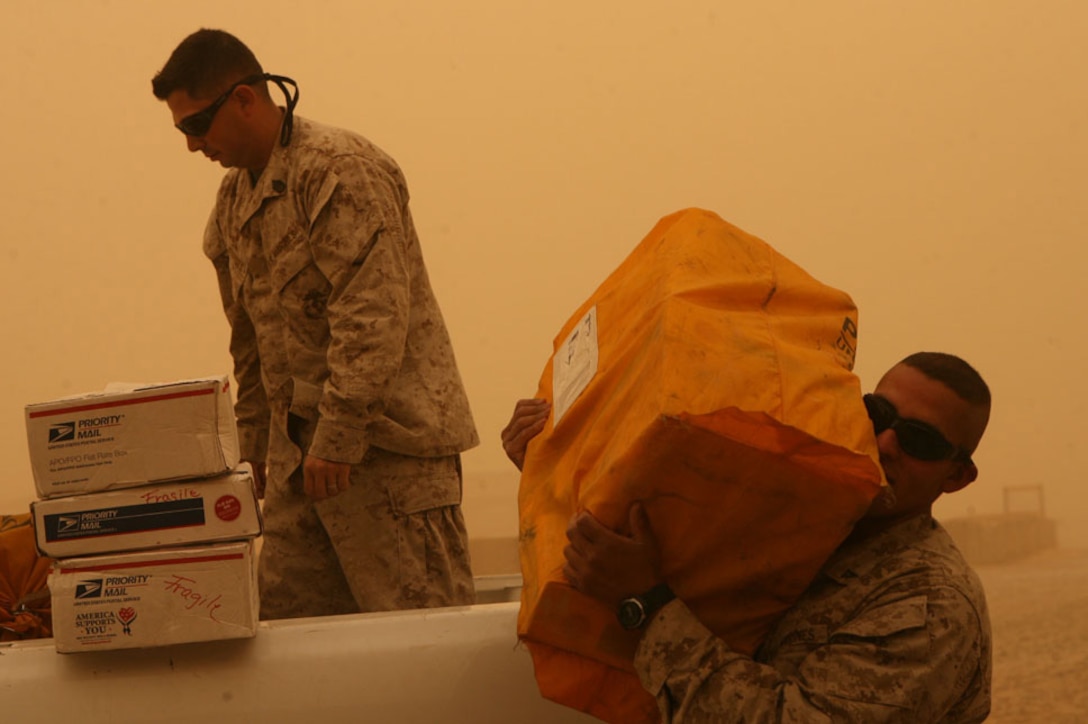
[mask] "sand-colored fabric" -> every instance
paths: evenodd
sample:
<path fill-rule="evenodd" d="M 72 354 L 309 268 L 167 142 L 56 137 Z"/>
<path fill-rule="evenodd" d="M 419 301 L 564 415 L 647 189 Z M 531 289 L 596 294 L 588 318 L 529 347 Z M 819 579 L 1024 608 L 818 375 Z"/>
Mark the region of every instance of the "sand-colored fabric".
<path fill-rule="evenodd" d="M 0 516 L 0 641 L 8 641 L 52 637 L 51 603 L 46 581 L 52 563 L 51 559 L 40 556 L 36 548 L 34 532 L 29 514 Z"/>
<path fill-rule="evenodd" d="M 883 483 L 874 436 L 853 367 L 857 338 L 857 309 L 848 295 L 821 283 L 765 243 L 706 211 L 691 208 L 663 218 L 621 265 L 573 315 L 555 339 L 556 352 L 542 373 L 538 395 L 553 402 L 552 420 L 528 448 L 519 494 L 519 547 L 524 584 L 518 632 L 532 654 L 539 688 L 544 696 L 611 722 L 656 721 L 658 714 L 653 697 L 643 690 L 630 665 L 638 636 L 621 630 L 613 611 L 571 589 L 562 574 L 566 527 L 573 513 L 585 508 L 615 530 L 625 532 L 630 504 L 642 500 L 660 547 L 666 579 L 699 619 L 737 651 L 752 653 L 772 624 L 802 592 L 867 507 Z M 595 349 L 597 371 L 569 406 L 562 400 L 572 368 L 588 365 Z M 559 389 L 552 388 L 559 365 Z"/>

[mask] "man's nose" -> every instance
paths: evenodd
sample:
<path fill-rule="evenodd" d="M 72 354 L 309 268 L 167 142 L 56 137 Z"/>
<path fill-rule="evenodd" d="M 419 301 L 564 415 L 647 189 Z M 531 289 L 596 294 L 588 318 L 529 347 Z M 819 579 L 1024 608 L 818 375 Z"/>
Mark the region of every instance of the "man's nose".
<path fill-rule="evenodd" d="M 194 152 L 204 149 L 204 142 L 202 137 L 186 135 L 187 146 L 189 151 Z"/>

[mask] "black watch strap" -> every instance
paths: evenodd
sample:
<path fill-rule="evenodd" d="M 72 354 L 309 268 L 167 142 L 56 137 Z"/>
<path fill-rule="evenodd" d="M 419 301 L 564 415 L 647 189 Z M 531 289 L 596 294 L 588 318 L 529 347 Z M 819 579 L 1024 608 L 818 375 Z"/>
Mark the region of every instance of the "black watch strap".
<path fill-rule="evenodd" d="M 661 583 L 642 594 L 626 598 L 621 602 L 617 611 L 617 616 L 621 625 L 626 629 L 631 630 L 643 627 L 652 616 L 661 608 L 675 598 L 675 594 L 666 583 Z"/>

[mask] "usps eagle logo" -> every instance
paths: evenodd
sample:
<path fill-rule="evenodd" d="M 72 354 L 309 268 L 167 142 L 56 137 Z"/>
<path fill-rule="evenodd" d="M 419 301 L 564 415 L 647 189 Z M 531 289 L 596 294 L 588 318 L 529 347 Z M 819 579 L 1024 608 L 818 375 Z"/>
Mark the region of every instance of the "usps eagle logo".
<path fill-rule="evenodd" d="M 75 598 L 80 599 L 101 597 L 103 586 L 102 579 L 89 579 L 77 583 L 75 594 Z"/>
<path fill-rule="evenodd" d="M 76 427 L 74 422 L 65 422 L 51 425 L 48 432 L 48 441 L 50 444 L 65 441 L 74 440 Z"/>

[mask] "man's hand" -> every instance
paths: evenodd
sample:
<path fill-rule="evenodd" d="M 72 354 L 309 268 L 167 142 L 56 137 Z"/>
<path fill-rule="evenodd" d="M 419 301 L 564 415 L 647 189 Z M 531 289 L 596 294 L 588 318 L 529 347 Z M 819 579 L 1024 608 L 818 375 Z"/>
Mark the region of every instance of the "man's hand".
<path fill-rule="evenodd" d="M 528 442 L 543 430 L 552 406 L 546 400 L 538 398 L 517 400 L 511 419 L 500 435 L 504 450 L 509 458 L 520 471 L 523 466 Z"/>
<path fill-rule="evenodd" d="M 307 455 L 303 463 L 304 483 L 304 490 L 307 496 L 316 501 L 323 500 L 337 495 L 347 490 L 350 485 L 350 478 L 351 464 L 326 460 L 312 455 Z"/>
<path fill-rule="evenodd" d="M 264 500 L 267 482 L 266 469 L 265 461 L 258 461 L 248 460 L 243 462 L 248 462 L 252 470 L 252 476 L 255 490 L 258 500 Z"/>
<path fill-rule="evenodd" d="M 660 572 L 659 554 L 644 509 L 636 502 L 629 511 L 629 521 L 632 537 L 623 536 L 607 528 L 587 511 L 580 512 L 572 518 L 567 531 L 569 543 L 564 550 L 565 564 L 563 572 L 574 588 L 615 609 L 624 598 L 644 593 L 664 580 Z"/>

